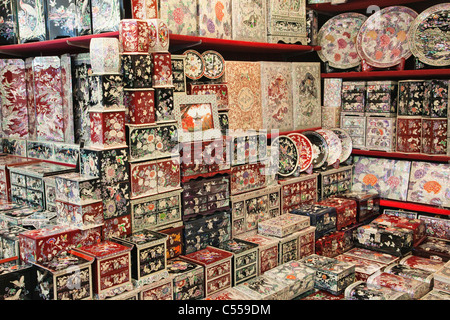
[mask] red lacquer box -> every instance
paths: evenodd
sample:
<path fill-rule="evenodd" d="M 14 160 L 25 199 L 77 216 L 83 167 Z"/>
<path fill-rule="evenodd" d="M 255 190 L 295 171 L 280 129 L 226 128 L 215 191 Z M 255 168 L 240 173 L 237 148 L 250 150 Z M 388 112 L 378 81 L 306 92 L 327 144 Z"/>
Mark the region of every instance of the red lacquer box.
<path fill-rule="evenodd" d="M 211 84 L 207 83 L 208 84 L 189 84 L 188 89 L 188 94 L 195 95 L 199 95 L 212 94 L 216 96 L 217 100 L 217 107 L 219 110 L 228 108 L 229 101 L 228 100 L 228 88 L 226 83 L 220 83 L 216 84 L 212 83 Z"/>
<path fill-rule="evenodd" d="M 116 148 L 126 146 L 125 121 L 125 110 L 121 111 L 100 111 L 90 110 L 90 127 L 91 147 L 104 149 L 105 148 Z"/>
<path fill-rule="evenodd" d="M 391 215 L 383 214 L 371 222 L 373 223 L 381 225 L 398 227 L 413 230 L 413 242 L 414 244 L 422 240 L 425 236 L 425 232 L 426 230 L 424 221 L 419 219 L 409 219 L 405 217 L 399 217 Z"/>
<path fill-rule="evenodd" d="M 266 186 L 265 163 L 255 163 L 253 164 L 248 164 L 237 166 L 233 166 L 231 169 L 231 178 L 230 189 L 231 195 L 238 194 L 262 188 L 262 187 Z"/>
<path fill-rule="evenodd" d="M 422 117 L 397 117 L 397 136 L 396 151 L 401 152 L 416 153 L 420 153 L 422 150 Z"/>
<path fill-rule="evenodd" d="M 57 218 L 58 223 L 64 225 L 70 225 L 79 228 L 90 227 L 103 224 L 104 220 L 103 211 L 103 203 L 101 200 L 96 202 L 81 204 L 72 204 L 64 201 L 56 200 L 56 204 Z"/>
<path fill-rule="evenodd" d="M 102 236 L 104 240 L 109 239 L 113 237 L 121 237 L 130 235 L 132 231 L 131 222 L 131 216 L 130 214 L 124 215 L 112 218 L 106 219 L 104 220 L 104 224 L 102 228 Z"/>
<path fill-rule="evenodd" d="M 314 204 L 317 200 L 317 174 L 311 174 L 295 178 L 291 178 L 283 180 L 279 180 L 279 184 L 281 185 L 281 214 L 290 213 L 292 210 L 297 208 L 304 204 Z"/>
<path fill-rule="evenodd" d="M 317 203 L 324 206 L 335 207 L 337 216 L 336 223 L 336 229 L 341 230 L 345 227 L 353 224 L 357 222 L 356 218 L 357 214 L 357 205 L 355 200 L 340 198 L 328 198 Z"/>
<path fill-rule="evenodd" d="M 153 63 L 152 80 L 153 87 L 162 87 L 173 86 L 173 79 L 172 70 L 171 55 L 168 51 L 163 53 L 161 52 L 156 53 L 151 53 Z"/>
<path fill-rule="evenodd" d="M 154 89 L 137 89 L 133 90 L 129 89 L 125 90 L 124 95 L 125 106 L 127 110 L 126 117 L 126 122 L 132 124 L 152 124 L 156 122 L 155 115 L 155 93 Z"/>
<path fill-rule="evenodd" d="M 422 121 L 423 134 L 422 137 L 422 152 L 426 154 L 439 154 L 443 155 L 447 154 L 447 149 L 450 147 L 447 145 L 448 135 L 448 119 L 427 119 L 423 118 Z"/>

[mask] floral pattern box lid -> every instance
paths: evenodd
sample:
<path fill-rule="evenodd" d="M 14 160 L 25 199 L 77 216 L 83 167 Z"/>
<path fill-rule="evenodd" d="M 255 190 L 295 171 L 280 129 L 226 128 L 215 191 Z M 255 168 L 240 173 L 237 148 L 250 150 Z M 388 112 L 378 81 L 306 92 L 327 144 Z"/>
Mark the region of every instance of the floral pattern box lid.
<path fill-rule="evenodd" d="M 258 245 L 254 243 L 238 239 L 230 239 L 228 240 L 220 243 L 219 247 L 224 250 L 231 252 L 235 254 L 239 254 L 255 248 L 259 246 Z"/>
<path fill-rule="evenodd" d="M 63 253 L 55 257 L 50 260 L 39 263 L 38 265 L 47 269 L 51 271 L 51 272 L 55 272 L 70 268 L 75 266 L 79 267 L 92 263 L 95 259 L 88 257 L 83 257 L 79 256 L 79 253 L 73 253 Z"/>
<path fill-rule="evenodd" d="M 104 258 L 113 255 L 131 251 L 132 247 L 125 246 L 112 241 L 106 240 L 95 244 L 81 247 L 76 249 L 79 251 L 90 255 L 99 258 Z"/>
<path fill-rule="evenodd" d="M 399 258 L 395 256 L 385 253 L 377 252 L 379 251 L 370 250 L 363 248 L 353 248 L 346 252 L 345 255 L 350 256 L 352 256 L 376 262 L 386 265 L 393 263 L 399 260 Z"/>
<path fill-rule="evenodd" d="M 249 296 L 253 300 L 284 300 L 285 291 L 288 285 L 279 281 L 263 275 L 264 276 L 258 276 L 242 283 L 234 287 L 238 290 Z"/>
<path fill-rule="evenodd" d="M 223 260 L 231 258 L 233 255 L 232 253 L 216 248 L 209 246 L 204 249 L 197 251 L 191 253 L 181 257 L 187 259 L 196 263 L 200 264 L 204 266 L 208 266 L 213 264 L 217 262 L 222 262 Z"/>
<path fill-rule="evenodd" d="M 65 172 L 74 171 L 74 168 L 67 166 L 55 164 L 44 162 L 39 162 L 37 163 L 29 164 L 17 166 L 13 168 L 9 168 L 11 172 L 16 172 L 29 175 L 41 177 Z"/>

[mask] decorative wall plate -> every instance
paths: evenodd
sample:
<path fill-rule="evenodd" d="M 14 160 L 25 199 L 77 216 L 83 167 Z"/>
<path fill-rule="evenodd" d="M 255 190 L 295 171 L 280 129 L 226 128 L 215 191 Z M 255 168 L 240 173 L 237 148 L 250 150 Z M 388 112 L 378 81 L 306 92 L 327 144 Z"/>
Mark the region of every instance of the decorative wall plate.
<path fill-rule="evenodd" d="M 278 155 L 278 174 L 282 176 L 288 176 L 294 173 L 299 163 L 299 152 L 297 148 L 296 142 L 290 138 L 286 136 L 278 136 L 272 141 L 271 146 L 271 156 L 273 157 Z"/>
<path fill-rule="evenodd" d="M 401 6 L 391 6 L 378 11 L 372 15 L 365 21 L 360 30 L 357 37 L 357 50 L 360 57 L 365 60 L 368 65 L 379 68 L 388 68 L 399 64 L 403 58 L 408 59 L 411 55 L 408 43 L 408 32 L 411 24 L 418 15 L 415 11 L 407 7 Z"/>
<path fill-rule="evenodd" d="M 301 133 L 309 139 L 312 145 L 313 149 L 313 159 L 312 163 L 314 168 L 319 168 L 323 166 L 327 160 L 328 154 L 328 145 L 324 137 L 320 134 L 314 131 L 308 131 Z"/>
<path fill-rule="evenodd" d="M 328 165 L 333 165 L 338 159 L 339 161 L 342 151 L 342 144 L 340 138 L 332 131 L 328 129 L 318 129 L 320 130 L 316 130 L 316 132 L 322 135 L 326 141 L 328 146 L 328 153 L 327 160 L 326 160 Z"/>
<path fill-rule="evenodd" d="M 365 15 L 353 12 L 349 12 L 340 14 L 329 19 L 320 29 L 318 35 L 318 45 L 322 47 L 322 50 L 317 51 L 319 57 L 323 62 L 327 62 L 332 68 L 345 69 L 356 67 L 360 64 L 360 57 L 358 54 L 356 46 L 356 41 L 358 33 L 362 25 L 367 19 Z"/>
<path fill-rule="evenodd" d="M 205 62 L 201 54 L 198 52 L 194 50 L 187 50 L 182 54 L 186 56 L 185 65 L 185 73 L 186 77 L 192 80 L 197 80 L 201 78 L 204 74 L 205 70 Z"/>
<path fill-rule="evenodd" d="M 450 3 L 443 3 L 431 7 L 421 12 L 412 23 L 408 35 L 408 41 L 410 49 L 413 55 L 424 63 L 434 66 L 445 66 L 450 65 L 450 52 L 449 35 Z"/>
<path fill-rule="evenodd" d="M 205 67 L 204 76 L 209 79 L 217 79 L 223 76 L 225 71 L 225 62 L 223 57 L 217 51 L 209 50 L 202 53 L 203 61 L 204 59 Z"/>
<path fill-rule="evenodd" d="M 331 131 L 332 131 L 338 136 L 341 141 L 342 146 L 342 150 L 341 154 L 339 158 L 340 163 L 342 163 L 346 161 L 350 156 L 352 151 L 353 143 L 351 137 L 348 132 L 340 128 L 332 128 Z"/>
<path fill-rule="evenodd" d="M 299 159 L 298 164 L 299 170 L 300 172 L 304 171 L 312 164 L 313 156 L 313 147 L 311 143 L 307 137 L 302 134 L 298 133 L 291 133 L 287 135 L 287 136 L 292 139 L 295 143 L 297 147 L 299 154 Z"/>

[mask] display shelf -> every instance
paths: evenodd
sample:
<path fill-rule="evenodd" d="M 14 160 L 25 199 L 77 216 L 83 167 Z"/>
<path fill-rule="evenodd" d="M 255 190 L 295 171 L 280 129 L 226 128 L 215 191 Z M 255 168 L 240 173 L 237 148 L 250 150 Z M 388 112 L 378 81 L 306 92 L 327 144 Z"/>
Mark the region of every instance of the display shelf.
<path fill-rule="evenodd" d="M 396 71 L 398 70 L 382 71 L 358 72 L 346 72 L 326 73 L 322 73 L 321 76 L 323 78 L 340 78 L 349 80 L 366 79 L 408 79 L 431 78 L 446 78 L 450 77 L 450 68 L 443 69 L 428 69 L 408 70 Z"/>
<path fill-rule="evenodd" d="M 450 156 L 442 155 L 415 154 L 413 153 L 391 152 L 383 151 L 369 150 L 353 149 L 352 152 L 353 155 L 360 155 L 374 157 L 391 158 L 409 160 L 427 161 L 430 162 L 450 162 Z"/>
<path fill-rule="evenodd" d="M 382 199 L 380 201 L 380 206 L 406 210 L 411 211 L 417 211 L 431 214 L 446 215 L 450 215 L 450 208 L 445 208 L 422 204 L 408 202 Z"/>
<path fill-rule="evenodd" d="M 171 34 L 169 51 L 173 53 L 182 52 L 190 48 L 194 48 L 197 50 L 215 50 L 221 52 L 230 52 L 249 53 L 254 54 L 258 53 L 271 54 L 282 54 L 292 56 L 299 54 L 317 51 L 322 48 L 319 46 L 309 46 L 293 44 L 269 43 L 231 40 Z M 21 44 L 7 45 L 0 46 L 0 54 L 4 56 L 22 57 L 46 55 L 58 55 L 66 53 L 73 53 L 88 52 L 90 41 L 92 38 L 105 37 L 119 37 L 119 32 L 112 32 L 92 35 L 35 42 Z"/>
<path fill-rule="evenodd" d="M 316 10 L 320 12 L 337 13 L 351 11 L 366 10 L 372 6 L 377 6 L 381 8 L 389 6 L 400 5 L 408 5 L 413 3 L 417 3 L 426 2 L 426 0 L 349 0 L 345 3 L 339 4 L 324 3 L 318 4 L 308 4 L 307 7 L 311 9 Z"/>

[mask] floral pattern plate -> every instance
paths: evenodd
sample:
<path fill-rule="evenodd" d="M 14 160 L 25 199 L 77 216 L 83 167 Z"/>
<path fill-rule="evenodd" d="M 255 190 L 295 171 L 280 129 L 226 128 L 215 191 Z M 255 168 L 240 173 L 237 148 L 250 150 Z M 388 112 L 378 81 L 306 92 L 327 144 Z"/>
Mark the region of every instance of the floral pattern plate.
<path fill-rule="evenodd" d="M 391 6 L 378 11 L 372 15 L 365 21 L 360 30 L 357 37 L 357 50 L 360 57 L 369 65 L 378 68 L 386 68 L 398 65 L 403 58 L 408 59 L 411 55 L 408 43 L 408 32 L 411 25 L 418 14 L 413 10 L 407 7 L 401 6 Z"/>
<path fill-rule="evenodd" d="M 294 173 L 297 168 L 299 161 L 299 152 L 296 143 L 290 138 L 286 136 L 279 136 L 274 139 L 271 144 L 271 156 L 273 157 L 278 155 L 278 174 L 282 176 L 288 176 Z"/>
<path fill-rule="evenodd" d="M 337 160 L 339 160 L 342 152 L 342 144 L 340 138 L 332 131 L 328 129 L 318 129 L 320 130 L 316 130 L 316 132 L 322 135 L 326 141 L 328 146 L 328 153 L 327 160 L 326 160 L 328 165 L 332 165 L 336 163 Z"/>
<path fill-rule="evenodd" d="M 348 132 L 342 129 L 338 128 L 333 128 L 330 130 L 337 135 L 341 141 L 342 146 L 342 150 L 341 154 L 339 158 L 340 163 L 342 163 L 346 161 L 350 156 L 352 152 L 352 150 L 353 144 L 352 139 Z"/>
<path fill-rule="evenodd" d="M 358 33 L 362 25 L 368 18 L 364 15 L 359 13 L 350 12 L 337 15 L 328 20 L 320 29 L 318 35 L 318 45 L 323 48 L 317 52 L 319 57 L 323 62 L 327 62 L 332 68 L 345 69 L 356 67 L 360 64 L 360 57 L 358 54 L 356 47 L 356 41 Z"/>
<path fill-rule="evenodd" d="M 308 132 L 303 132 L 303 135 L 306 136 L 311 143 L 313 148 L 313 158 L 312 162 L 313 164 L 313 168 L 319 168 L 323 166 L 327 160 L 328 155 L 329 151 L 328 145 L 324 137 L 320 134 L 314 131 L 306 131 Z"/>
<path fill-rule="evenodd" d="M 450 3 L 443 3 L 431 7 L 419 14 L 412 24 L 409 31 L 408 38 L 409 46 L 412 54 L 424 63 L 434 66 L 445 66 L 450 65 L 450 48 L 448 28 L 450 17 Z"/>
<path fill-rule="evenodd" d="M 186 56 L 185 63 L 185 76 L 190 79 L 193 80 L 197 80 L 201 78 L 204 74 L 205 72 L 205 62 L 201 54 L 198 52 L 194 50 L 187 50 L 182 54 Z"/>
<path fill-rule="evenodd" d="M 299 170 L 300 172 L 304 171 L 309 168 L 312 163 L 313 157 L 313 147 L 310 141 L 303 134 L 297 133 L 291 133 L 287 135 L 287 136 L 292 139 L 295 143 L 297 147 L 299 154 L 299 159 L 298 164 Z"/>
<path fill-rule="evenodd" d="M 225 62 L 223 57 L 218 52 L 211 50 L 209 50 L 204 52 L 203 51 L 202 56 L 205 64 L 205 68 L 204 75 L 205 77 L 212 80 L 217 79 L 223 76 L 225 71 Z"/>

